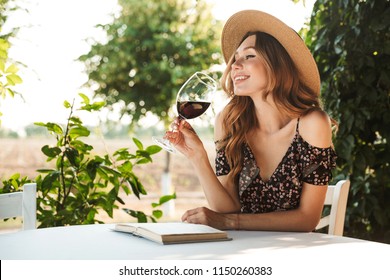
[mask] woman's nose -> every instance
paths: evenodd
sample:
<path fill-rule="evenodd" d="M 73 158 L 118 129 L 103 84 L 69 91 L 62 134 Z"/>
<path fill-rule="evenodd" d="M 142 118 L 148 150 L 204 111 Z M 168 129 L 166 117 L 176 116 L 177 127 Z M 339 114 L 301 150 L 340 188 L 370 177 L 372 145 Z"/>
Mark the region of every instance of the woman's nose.
<path fill-rule="evenodd" d="M 241 59 L 239 59 L 237 60 L 232 63 L 232 67 L 233 69 L 237 68 L 241 68 L 242 67 L 242 63 Z"/>

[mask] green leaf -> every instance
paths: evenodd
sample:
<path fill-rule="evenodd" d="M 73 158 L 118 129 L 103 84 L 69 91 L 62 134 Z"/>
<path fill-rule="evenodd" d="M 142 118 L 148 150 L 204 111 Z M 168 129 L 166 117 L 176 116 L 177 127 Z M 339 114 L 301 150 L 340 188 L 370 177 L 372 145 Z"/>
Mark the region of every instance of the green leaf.
<path fill-rule="evenodd" d="M 147 151 L 143 150 L 137 150 L 136 155 L 137 153 L 137 158 L 142 158 L 136 162 L 138 163 L 136 164 L 141 164 L 145 163 L 152 162 L 152 159 Z"/>
<path fill-rule="evenodd" d="M 123 208 L 122 210 L 131 216 L 135 218 L 137 218 L 137 222 L 142 223 L 146 223 L 147 221 L 147 217 L 143 212 L 139 211 L 131 210 L 132 209 Z"/>
<path fill-rule="evenodd" d="M 7 82 L 6 86 L 15 86 L 15 84 L 11 78 L 7 76 L 6 77 Z"/>
<path fill-rule="evenodd" d="M 91 221 L 91 224 L 93 222 L 96 214 L 98 214 L 97 210 L 93 208 L 91 209 L 90 209 L 87 215 L 87 220 L 90 221 Z"/>
<path fill-rule="evenodd" d="M 54 172 L 57 170 L 53 169 L 37 169 L 36 171 L 40 173 L 47 173 Z"/>
<path fill-rule="evenodd" d="M 60 173 L 57 171 L 50 173 L 43 178 L 41 185 L 41 190 L 43 193 L 44 198 L 46 196 L 48 192 L 50 192 L 53 187 L 55 181 L 58 180 Z"/>
<path fill-rule="evenodd" d="M 143 145 L 141 141 L 140 141 L 136 138 L 132 138 L 134 143 L 135 143 L 137 147 L 139 150 L 143 150 Z"/>
<path fill-rule="evenodd" d="M 147 221 L 147 216 L 145 215 L 146 214 L 140 211 L 138 211 L 137 214 L 137 222 L 140 223 L 146 223 Z"/>
<path fill-rule="evenodd" d="M 68 147 L 65 150 L 65 155 L 68 159 L 70 163 L 74 166 L 78 167 L 80 163 L 78 159 L 79 155 L 78 151 L 75 149 Z"/>
<path fill-rule="evenodd" d="M 10 74 L 6 76 L 6 78 L 9 84 L 14 85 L 22 83 L 23 81 L 18 75 L 14 74 Z"/>
<path fill-rule="evenodd" d="M 100 166 L 101 162 L 98 162 L 94 160 L 92 160 L 88 162 L 86 169 L 89 176 L 92 181 L 95 180 L 97 172 L 98 167 Z"/>
<path fill-rule="evenodd" d="M 116 176 L 121 176 L 122 174 L 116 170 L 110 167 L 103 165 L 101 165 L 100 168 L 106 172 L 107 172 Z"/>
<path fill-rule="evenodd" d="M 47 127 L 48 131 L 50 131 L 54 132 L 54 133 L 59 135 L 63 134 L 63 130 L 61 126 L 55 123 L 48 122 L 48 123 L 41 125 Z M 34 123 L 37 125 L 41 124 L 43 123 Z"/>
<path fill-rule="evenodd" d="M 69 130 L 69 134 L 72 139 L 75 139 L 79 137 L 86 137 L 90 135 L 90 131 L 85 127 L 81 126 L 80 127 L 76 127 L 72 128 Z"/>
<path fill-rule="evenodd" d="M 46 145 L 42 147 L 41 150 L 46 156 L 53 158 L 57 156 L 61 153 L 61 149 L 57 147 L 50 147 L 47 145 Z"/>
<path fill-rule="evenodd" d="M 20 177 L 20 173 L 17 173 L 13 174 L 10 178 L 10 179 L 15 180 L 19 179 Z"/>
<path fill-rule="evenodd" d="M 120 204 L 125 205 L 126 204 L 123 200 L 123 199 L 118 196 L 117 199 L 117 200 Z"/>
<path fill-rule="evenodd" d="M 80 108 L 81 110 L 85 110 L 89 112 L 94 111 L 98 111 L 103 107 L 104 107 L 106 103 L 103 101 L 97 101 L 99 102 L 95 102 L 92 104 L 87 104 L 85 105 Z"/>
<path fill-rule="evenodd" d="M 139 200 L 140 198 L 140 194 L 146 195 L 147 193 L 142 184 L 139 180 L 137 176 L 133 174 L 130 174 L 130 176 L 128 180 L 127 180 L 130 185 L 132 190 L 134 194 Z"/>
<path fill-rule="evenodd" d="M 158 219 L 159 219 L 163 216 L 163 212 L 160 210 L 153 210 L 153 212 L 152 212 L 154 217 Z"/>
<path fill-rule="evenodd" d="M 142 159 L 137 161 L 136 160 L 136 164 L 144 164 L 152 162 L 151 161 L 151 159 L 145 158 Z"/>
<path fill-rule="evenodd" d="M 127 195 L 131 194 L 131 191 L 127 184 L 122 184 L 121 187 L 122 189 L 125 193 Z"/>
<path fill-rule="evenodd" d="M 79 96 L 83 99 L 83 103 L 86 105 L 90 104 L 90 100 L 85 94 L 81 93 L 79 93 Z"/>
<path fill-rule="evenodd" d="M 86 153 L 86 154 L 93 149 L 93 146 L 90 145 L 83 142 L 79 140 L 72 140 L 70 143 L 71 146 L 76 149 L 80 151 L 81 152 Z"/>
<path fill-rule="evenodd" d="M 176 193 L 175 193 L 171 195 L 167 195 L 163 196 L 160 198 L 158 203 L 152 203 L 152 207 L 154 208 L 160 206 L 169 201 L 173 199 L 176 199 Z"/>
<path fill-rule="evenodd" d="M 14 91 L 11 89 L 7 87 L 5 90 L 8 95 L 12 97 L 16 96 L 15 95 Z"/>
<path fill-rule="evenodd" d="M 0 38 L 0 50 L 7 51 L 9 49 L 10 45 L 10 43 L 6 40 L 2 38 Z"/>
<path fill-rule="evenodd" d="M 46 124 L 42 122 L 34 122 L 34 125 L 45 127 L 46 127 Z"/>
<path fill-rule="evenodd" d="M 70 119 L 70 123 L 72 123 L 74 125 L 80 125 L 81 127 L 82 123 L 82 122 L 79 117 L 75 116 L 72 116 Z"/>
<path fill-rule="evenodd" d="M 150 145 L 152 146 L 148 146 L 146 149 L 147 152 L 151 155 L 155 154 L 161 151 L 163 149 L 160 146 L 156 145 Z"/>
<path fill-rule="evenodd" d="M 133 168 L 133 164 L 129 161 L 124 162 L 122 165 L 121 164 L 118 168 L 118 170 L 122 172 L 123 173 L 131 173 Z"/>
<path fill-rule="evenodd" d="M 15 64 L 12 64 L 3 72 L 8 73 L 13 73 L 13 74 L 17 73 L 19 69 L 18 68 Z"/>
<path fill-rule="evenodd" d="M 65 108 L 71 108 L 71 104 L 67 101 L 65 100 L 63 104 Z"/>

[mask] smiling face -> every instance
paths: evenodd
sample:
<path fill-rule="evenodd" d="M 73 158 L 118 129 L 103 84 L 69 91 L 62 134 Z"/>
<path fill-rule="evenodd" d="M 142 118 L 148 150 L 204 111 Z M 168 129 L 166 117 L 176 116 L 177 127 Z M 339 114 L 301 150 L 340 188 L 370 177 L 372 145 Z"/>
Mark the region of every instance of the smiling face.
<path fill-rule="evenodd" d="M 234 58 L 234 62 L 231 66 L 231 70 L 230 75 L 233 82 L 234 92 L 235 95 L 244 96 L 249 96 L 253 98 L 256 96 L 261 96 L 263 92 L 267 89 L 268 81 L 266 68 L 262 58 L 256 50 L 255 48 L 256 40 L 256 35 L 251 35 L 245 39 L 237 49 Z"/>

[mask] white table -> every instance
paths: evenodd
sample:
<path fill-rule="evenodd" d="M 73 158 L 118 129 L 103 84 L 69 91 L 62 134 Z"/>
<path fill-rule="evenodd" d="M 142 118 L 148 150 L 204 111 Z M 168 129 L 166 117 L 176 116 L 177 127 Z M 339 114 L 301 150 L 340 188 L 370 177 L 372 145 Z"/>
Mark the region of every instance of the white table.
<path fill-rule="evenodd" d="M 366 275 L 370 280 L 375 275 L 389 274 L 386 269 L 390 255 L 390 245 L 381 243 L 317 233 L 272 232 L 258 231 L 228 231 L 229 236 L 234 239 L 230 241 L 185 244 L 163 245 L 124 233 L 115 232 L 111 230 L 115 225 L 109 224 L 87 225 L 30 230 L 0 235 L 0 260 L 156 260 L 160 261 L 169 260 L 223 260 L 229 263 L 267 265 L 277 266 L 283 264 L 282 268 L 295 270 L 311 268 L 316 271 L 320 268 L 331 271 L 339 269 L 343 269 L 347 276 L 354 273 L 358 276 Z"/>

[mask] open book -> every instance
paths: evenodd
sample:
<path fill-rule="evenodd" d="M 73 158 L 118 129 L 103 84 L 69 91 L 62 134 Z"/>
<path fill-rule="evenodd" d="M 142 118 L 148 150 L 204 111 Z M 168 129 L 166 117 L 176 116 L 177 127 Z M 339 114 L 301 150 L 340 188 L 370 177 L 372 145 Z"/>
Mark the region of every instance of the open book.
<path fill-rule="evenodd" d="M 116 224 L 114 230 L 117 231 L 130 233 L 162 244 L 170 244 L 185 243 L 200 242 L 221 241 L 232 240 L 228 236 L 226 232 L 205 225 L 185 223 L 186 222 L 175 222 L 173 223 L 122 223 Z"/>

